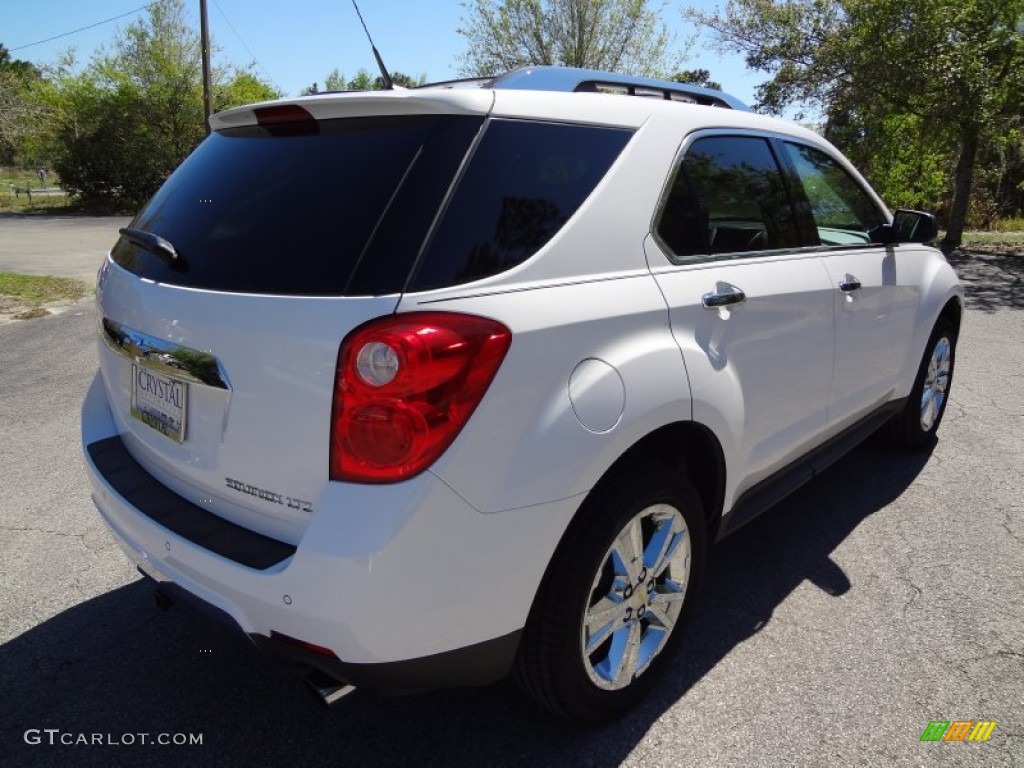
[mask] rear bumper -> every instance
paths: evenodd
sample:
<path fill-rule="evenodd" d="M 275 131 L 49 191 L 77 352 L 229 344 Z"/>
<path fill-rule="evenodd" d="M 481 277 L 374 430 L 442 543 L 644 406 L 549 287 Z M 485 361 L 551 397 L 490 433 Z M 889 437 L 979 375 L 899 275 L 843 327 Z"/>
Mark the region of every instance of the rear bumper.
<path fill-rule="evenodd" d="M 323 656 L 262 635 L 251 635 L 250 638 L 260 650 L 281 662 L 292 666 L 317 670 L 340 682 L 386 694 L 405 694 L 441 688 L 485 685 L 502 679 L 508 674 L 515 657 L 522 630 L 504 636 L 455 650 L 402 661 L 368 664 L 354 664 Z"/>
<path fill-rule="evenodd" d="M 430 472 L 390 487 L 329 483 L 296 548 L 231 524 L 169 491 L 133 459 L 117 434 L 98 375 L 83 404 L 82 431 L 86 466 L 95 505 L 128 557 L 153 579 L 171 583 L 223 615 L 261 645 L 281 652 L 291 661 L 313 666 L 354 684 L 382 690 L 407 690 L 486 683 L 503 677 L 509 669 L 535 593 L 551 555 L 580 500 L 575 498 L 501 513 L 481 514 Z M 269 639 L 273 631 L 331 650 L 337 661 L 304 652 Z"/>
<path fill-rule="evenodd" d="M 205 602 L 174 583 L 161 580 L 139 568 L 139 572 L 152 583 L 162 599 L 173 605 L 181 605 L 251 642 L 268 657 L 279 663 L 301 669 L 320 671 L 338 682 L 387 694 L 402 694 L 447 687 L 485 685 L 502 679 L 511 668 L 518 647 L 521 631 L 463 648 L 424 657 L 392 662 L 368 664 L 353 664 L 287 643 L 278 638 L 255 634 L 246 635 L 230 615 L 215 606 Z"/>

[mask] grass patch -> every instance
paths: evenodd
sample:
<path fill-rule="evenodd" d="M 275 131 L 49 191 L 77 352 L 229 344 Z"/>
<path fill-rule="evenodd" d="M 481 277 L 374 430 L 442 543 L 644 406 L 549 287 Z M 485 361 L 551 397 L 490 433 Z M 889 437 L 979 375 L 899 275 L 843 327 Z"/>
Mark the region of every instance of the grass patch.
<path fill-rule="evenodd" d="M 34 195 L 30 201 L 28 194 L 23 191 L 16 195 L 12 187 L 37 189 L 42 186 L 36 171 L 28 169 L 0 167 L 0 211 L 23 213 L 29 213 L 51 211 L 62 211 L 71 207 L 72 198 L 68 196 L 46 196 Z M 45 186 L 51 188 L 60 187 L 60 179 L 53 171 L 47 171 Z"/>
<path fill-rule="evenodd" d="M 8 272 L 0 272 L 0 295 L 12 297 L 34 305 L 62 301 L 74 301 L 88 294 L 89 289 L 83 282 L 73 279 L 48 276 L 37 276 Z"/>
<path fill-rule="evenodd" d="M 997 232 L 1009 232 L 1019 234 L 1024 232 L 1024 217 L 1009 217 L 1007 218 L 997 219 L 991 223 L 991 230 Z"/>
<path fill-rule="evenodd" d="M 962 247 L 967 248 L 979 245 L 1004 247 L 1012 249 L 1024 249 L 1024 231 L 969 231 L 963 233 Z"/>
<path fill-rule="evenodd" d="M 0 166 L 0 212 L 24 214 L 111 215 L 134 215 L 137 207 L 111 201 L 97 200 L 83 201 L 79 195 L 33 196 L 30 202 L 27 192 L 14 193 L 13 187 L 37 189 L 42 186 L 36 170 Z M 48 171 L 45 178 L 45 188 L 61 187 L 60 177 L 53 171 Z"/>

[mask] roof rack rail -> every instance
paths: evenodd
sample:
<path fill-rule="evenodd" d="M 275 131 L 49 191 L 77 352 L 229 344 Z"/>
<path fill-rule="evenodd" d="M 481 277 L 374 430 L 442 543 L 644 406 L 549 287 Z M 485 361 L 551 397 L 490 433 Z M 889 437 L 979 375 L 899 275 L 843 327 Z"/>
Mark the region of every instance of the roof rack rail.
<path fill-rule="evenodd" d="M 724 92 L 689 84 L 585 69 L 554 66 L 537 66 L 520 68 L 482 83 L 477 87 L 487 87 L 497 89 L 519 89 L 570 92 L 595 92 L 612 93 L 686 102 L 745 111 L 750 111 L 749 107 L 738 99 Z"/>

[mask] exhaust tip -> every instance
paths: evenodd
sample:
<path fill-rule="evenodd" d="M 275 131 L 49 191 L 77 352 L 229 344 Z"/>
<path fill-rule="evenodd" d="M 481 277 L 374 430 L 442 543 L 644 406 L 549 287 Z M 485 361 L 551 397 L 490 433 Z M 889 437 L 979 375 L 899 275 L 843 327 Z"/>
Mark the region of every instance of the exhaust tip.
<path fill-rule="evenodd" d="M 315 670 L 306 676 L 305 681 L 308 687 L 322 704 L 329 708 L 338 701 L 356 690 L 355 686 L 349 684 L 336 679 L 318 670 Z"/>

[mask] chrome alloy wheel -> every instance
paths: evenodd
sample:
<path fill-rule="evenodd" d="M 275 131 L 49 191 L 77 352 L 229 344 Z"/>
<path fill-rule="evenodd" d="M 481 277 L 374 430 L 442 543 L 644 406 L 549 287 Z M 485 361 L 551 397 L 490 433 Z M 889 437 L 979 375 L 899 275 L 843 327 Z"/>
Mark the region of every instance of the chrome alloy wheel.
<path fill-rule="evenodd" d="M 581 650 L 585 667 L 592 682 L 602 689 L 613 690 L 624 688 L 643 672 L 662 649 L 680 616 L 690 575 L 691 561 L 690 534 L 682 513 L 669 504 L 656 504 L 642 510 L 621 530 L 605 555 L 595 576 L 581 628 Z"/>
<path fill-rule="evenodd" d="M 945 400 L 949 382 L 951 363 L 951 344 L 949 339 L 944 335 L 938 339 L 932 352 L 923 386 L 920 408 L 920 425 L 924 432 L 930 431 L 941 411 Z"/>

